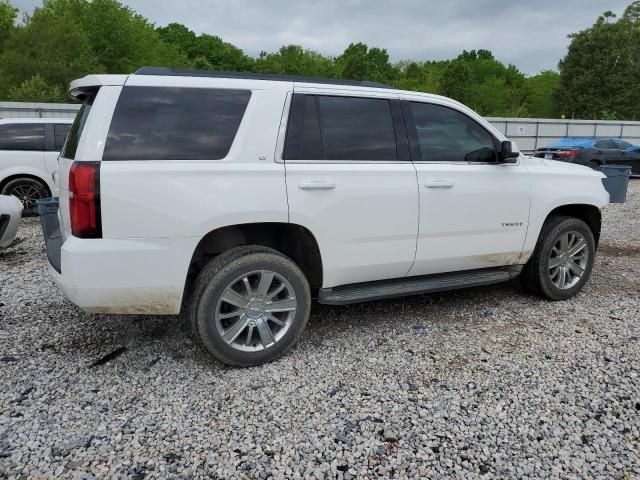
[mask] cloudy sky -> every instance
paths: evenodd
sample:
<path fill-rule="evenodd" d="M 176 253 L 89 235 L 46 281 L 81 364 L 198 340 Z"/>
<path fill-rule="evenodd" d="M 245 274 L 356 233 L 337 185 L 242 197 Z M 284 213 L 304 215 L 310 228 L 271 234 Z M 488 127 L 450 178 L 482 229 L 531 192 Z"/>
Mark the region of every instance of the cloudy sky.
<path fill-rule="evenodd" d="M 567 34 L 589 27 L 603 11 L 610 10 L 620 15 L 631 0 L 399 0 L 391 1 L 371 0 L 123 0 L 127 5 L 159 26 L 174 22 L 182 23 L 197 33 L 215 34 L 243 49 L 246 53 L 255 56 L 262 50 L 273 51 L 285 44 L 295 43 L 328 55 L 337 55 L 351 42 L 363 41 L 370 46 L 386 47 L 392 61 L 407 59 L 424 60 L 452 58 L 465 49 L 490 49 L 501 61 L 514 64 L 525 73 L 535 73 L 544 69 L 555 69 L 568 44 Z M 13 4 L 26 13 L 41 4 L 41 0 L 11 0 Z"/>

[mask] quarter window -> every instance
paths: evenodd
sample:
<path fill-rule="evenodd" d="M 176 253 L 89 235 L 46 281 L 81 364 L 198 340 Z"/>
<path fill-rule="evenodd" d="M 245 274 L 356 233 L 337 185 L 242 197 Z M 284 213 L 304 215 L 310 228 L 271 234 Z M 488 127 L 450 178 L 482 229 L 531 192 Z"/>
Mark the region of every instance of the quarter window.
<path fill-rule="evenodd" d="M 410 102 L 410 107 L 415 125 L 417 148 L 414 148 L 421 161 L 448 162 L 491 162 L 496 160 L 494 141 L 493 136 L 477 122 L 466 115 L 453 109 L 439 105 L 416 102 Z"/>
<path fill-rule="evenodd" d="M 45 132 L 43 124 L 33 124 L 19 123 L 17 124 L 8 124 L 0 126 L 0 150 L 41 151 L 45 150 Z"/>
<path fill-rule="evenodd" d="M 315 95 L 302 95 L 298 94 L 293 96 L 283 157 L 286 160 L 318 160 L 355 161 L 392 161 L 398 159 L 396 137 L 390 104 L 387 99 Z"/>
<path fill-rule="evenodd" d="M 246 90 L 161 87 L 124 87 L 117 104 L 106 141 L 103 160 L 216 160 L 224 158 L 229 152 L 250 98 L 251 92 Z"/>

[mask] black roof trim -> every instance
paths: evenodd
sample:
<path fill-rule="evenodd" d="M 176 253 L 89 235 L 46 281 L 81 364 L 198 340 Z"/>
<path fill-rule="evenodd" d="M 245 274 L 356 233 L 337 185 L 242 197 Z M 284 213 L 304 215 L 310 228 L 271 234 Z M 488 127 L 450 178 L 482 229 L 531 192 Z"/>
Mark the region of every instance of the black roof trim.
<path fill-rule="evenodd" d="M 355 86 L 393 89 L 394 87 L 381 83 L 368 81 L 358 81 L 317 77 L 312 77 L 263 73 L 216 71 L 184 69 L 173 69 L 165 67 L 156 67 L 146 66 L 137 70 L 134 74 L 139 75 L 180 76 L 207 77 L 222 78 L 260 80 L 315 83 L 337 85 Z"/>

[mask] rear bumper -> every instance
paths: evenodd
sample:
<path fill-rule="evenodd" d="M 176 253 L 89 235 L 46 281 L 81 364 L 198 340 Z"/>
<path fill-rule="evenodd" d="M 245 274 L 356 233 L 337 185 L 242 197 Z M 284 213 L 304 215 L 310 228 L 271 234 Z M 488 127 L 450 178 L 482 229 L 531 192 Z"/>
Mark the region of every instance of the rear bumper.
<path fill-rule="evenodd" d="M 185 252 L 194 252 L 197 239 L 188 238 L 166 239 L 84 239 L 69 236 L 63 244 L 61 250 L 61 269 L 59 273 L 50 263 L 50 272 L 55 282 L 69 299 L 85 311 L 92 313 L 136 314 L 179 314 L 190 259 Z"/>

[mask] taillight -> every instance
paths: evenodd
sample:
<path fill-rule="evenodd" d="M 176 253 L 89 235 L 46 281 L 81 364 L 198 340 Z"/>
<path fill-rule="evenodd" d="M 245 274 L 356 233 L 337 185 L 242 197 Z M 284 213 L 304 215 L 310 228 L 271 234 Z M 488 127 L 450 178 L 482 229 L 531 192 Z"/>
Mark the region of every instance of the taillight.
<path fill-rule="evenodd" d="M 101 238 L 102 234 L 101 225 L 99 172 L 100 166 L 100 162 L 74 162 L 71 166 L 69 174 L 69 205 L 71 226 L 72 234 L 77 237 L 84 238 Z"/>
<path fill-rule="evenodd" d="M 580 150 L 574 149 L 570 150 L 560 150 L 555 153 L 560 157 L 574 157 L 578 155 Z"/>

